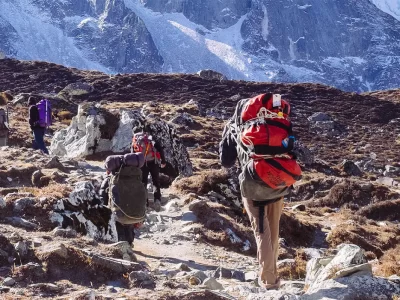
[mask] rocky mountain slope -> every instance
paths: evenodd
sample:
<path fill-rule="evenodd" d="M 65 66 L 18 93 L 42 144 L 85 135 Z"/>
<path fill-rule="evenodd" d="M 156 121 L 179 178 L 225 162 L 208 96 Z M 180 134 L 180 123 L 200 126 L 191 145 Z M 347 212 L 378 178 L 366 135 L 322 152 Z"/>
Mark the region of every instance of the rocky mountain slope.
<path fill-rule="evenodd" d="M 6 59 L 0 61 L 0 93 L 0 99 L 10 98 L 11 127 L 10 146 L 0 148 L 0 290 L 7 299 L 55 299 L 117 298 L 134 299 L 309 299 L 394 299 L 399 293 L 399 216 L 400 199 L 399 128 L 400 104 L 395 98 L 398 92 L 392 91 L 361 95 L 342 91 L 322 85 L 304 84 L 274 84 L 212 80 L 193 75 L 132 74 L 111 76 L 98 72 L 81 71 L 43 62 L 28 62 Z M 284 283 L 280 291 L 266 291 L 253 284 L 256 268 L 254 239 L 247 218 L 240 207 L 236 169 L 222 170 L 218 161 L 217 146 L 223 126 L 239 99 L 267 92 L 280 92 L 291 102 L 296 135 L 305 147 L 300 156 L 304 175 L 287 199 L 281 222 L 279 270 Z M 134 126 L 140 114 L 151 124 L 160 124 L 172 134 L 163 143 L 172 142 L 169 166 L 177 172 L 163 174 L 162 207 L 159 213 L 150 207 L 145 224 L 138 230 L 133 250 L 123 243 L 116 243 L 115 227 L 109 210 L 98 202 L 96 192 L 105 174 L 102 161 L 114 145 L 124 145 L 129 126 Z M 85 142 L 76 148 L 74 138 L 61 140 L 65 148 L 74 150 L 79 157 L 47 157 L 30 148 L 26 101 L 29 95 L 42 95 L 52 100 L 56 122 L 46 138 L 52 149 L 59 149 L 60 129 L 68 136 L 82 136 Z M 187 151 L 190 161 L 180 160 L 181 165 L 174 168 L 174 154 Z"/>
<path fill-rule="evenodd" d="M 287 82 L 310 82 L 327 84 L 348 91 L 364 91 L 397 88 L 399 79 L 399 21 L 396 5 L 385 0 L 371 0 L 326 2 L 317 0 L 301 1 L 281 1 L 253 0 L 219 1 L 207 0 L 195 3 L 189 0 L 157 1 L 122 0 L 106 1 L 73 0 L 69 1 L 44 1 L 0 0 L 0 51 L 9 56 L 21 59 L 50 61 L 73 67 L 98 70 L 112 74 L 146 72 L 179 73 L 195 73 L 202 69 L 212 69 L 221 72 L 231 79 L 242 79 L 256 81 Z"/>

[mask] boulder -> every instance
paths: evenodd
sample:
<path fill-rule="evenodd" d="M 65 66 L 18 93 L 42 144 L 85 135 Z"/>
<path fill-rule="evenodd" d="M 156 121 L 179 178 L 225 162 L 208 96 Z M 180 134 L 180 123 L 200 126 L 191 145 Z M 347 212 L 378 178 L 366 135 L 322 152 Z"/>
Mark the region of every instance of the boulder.
<path fill-rule="evenodd" d="M 337 300 L 358 299 L 393 299 L 393 295 L 400 295 L 400 285 L 383 278 L 367 276 L 353 276 L 349 277 L 345 277 L 326 280 L 313 285 L 307 291 L 300 299 L 304 300 L 339 299 Z"/>
<path fill-rule="evenodd" d="M 331 121 L 333 120 L 332 117 L 325 113 L 321 112 L 317 112 L 306 119 L 311 122 L 320 122 Z"/>
<path fill-rule="evenodd" d="M 14 211 L 17 212 L 21 212 L 25 210 L 27 208 L 34 206 L 36 202 L 36 199 L 32 197 L 25 197 L 27 198 L 22 198 L 15 200 L 13 204 L 14 206 Z"/>
<path fill-rule="evenodd" d="M 345 159 L 341 164 L 341 168 L 347 175 L 352 176 L 357 176 L 359 177 L 363 175 L 363 173 L 357 165 L 353 162 L 349 160 Z"/>
<path fill-rule="evenodd" d="M 319 263 L 322 258 L 314 258 L 310 260 L 307 264 L 307 270 L 306 283 L 310 284 L 310 288 L 316 285 L 320 285 L 324 281 L 329 279 L 338 278 L 341 276 L 352 273 L 348 271 L 344 272 L 343 270 L 359 265 L 366 264 L 367 261 L 364 255 L 364 251 L 359 247 L 355 245 L 351 244 L 343 244 L 338 247 L 338 252 L 332 260 L 324 267 L 323 264 Z M 360 269 L 354 269 L 354 272 L 358 272 Z"/>
<path fill-rule="evenodd" d="M 84 157 L 96 153 L 110 150 L 111 146 L 111 140 L 102 137 L 101 127 L 107 126 L 104 114 L 98 107 L 87 105 L 80 105 L 78 108 L 78 114 L 74 117 L 72 119 L 71 123 L 68 128 L 59 131 L 55 133 L 50 146 L 51 155 L 64 156 L 68 158 L 75 158 Z"/>
<path fill-rule="evenodd" d="M 385 165 L 385 170 L 383 174 L 385 176 L 392 177 L 396 177 L 400 176 L 400 167 L 397 167 L 389 165 Z"/>
<path fill-rule="evenodd" d="M 0 208 L 5 208 L 6 207 L 6 203 L 3 197 L 0 196 Z"/>
<path fill-rule="evenodd" d="M 174 124 L 188 126 L 194 123 L 194 121 L 190 114 L 183 112 L 184 113 L 179 113 L 172 118 L 169 122 L 173 123 Z"/>
<path fill-rule="evenodd" d="M 75 82 L 77 83 L 72 83 L 66 86 L 60 93 L 61 94 L 72 96 L 76 96 L 88 94 L 94 91 L 94 87 L 91 85 L 86 83 L 80 82 Z"/>
<path fill-rule="evenodd" d="M 206 69 L 202 70 L 201 69 L 198 73 L 197 71 L 197 75 L 204 79 L 212 80 L 216 80 L 223 81 L 227 80 L 227 77 L 221 73 L 215 71 L 210 69 Z"/>
<path fill-rule="evenodd" d="M 58 157 L 57 156 L 53 156 L 48 162 L 47 161 L 44 167 L 48 169 L 57 169 L 62 171 L 66 169 L 65 168 L 64 165 L 60 162 Z"/>
<path fill-rule="evenodd" d="M 187 150 L 176 133 L 173 127 L 162 120 L 144 116 L 140 111 L 134 110 L 121 110 L 119 118 L 109 112 L 98 107 L 87 105 L 79 105 L 77 116 L 73 117 L 72 121 L 69 127 L 60 131 L 55 134 L 50 147 L 50 150 L 53 155 L 64 156 L 69 158 L 84 157 L 96 153 L 112 151 L 117 153 L 130 151 L 133 132 L 139 132 L 146 128 L 154 140 L 159 142 L 164 149 L 167 166 L 163 172 L 171 176 L 175 177 L 179 175 L 188 176 L 192 175 L 193 171 L 192 165 Z"/>
<path fill-rule="evenodd" d="M 99 204 L 96 194 L 95 188 L 91 182 L 87 181 L 77 182 L 74 189 L 70 194 L 68 199 L 59 200 L 54 206 L 54 211 L 50 213 L 50 220 L 57 226 L 61 228 L 71 228 L 82 234 L 95 239 L 112 242 L 116 242 L 118 241 L 115 223 L 115 218 L 111 211 L 108 207 Z"/>
<path fill-rule="evenodd" d="M 129 275 L 129 280 L 133 286 L 137 287 L 153 289 L 156 285 L 154 280 L 150 273 L 145 271 L 132 271 Z"/>
<path fill-rule="evenodd" d="M 222 284 L 218 282 L 215 278 L 211 277 L 204 280 L 203 285 L 207 288 L 211 290 L 222 290 L 223 288 Z"/>

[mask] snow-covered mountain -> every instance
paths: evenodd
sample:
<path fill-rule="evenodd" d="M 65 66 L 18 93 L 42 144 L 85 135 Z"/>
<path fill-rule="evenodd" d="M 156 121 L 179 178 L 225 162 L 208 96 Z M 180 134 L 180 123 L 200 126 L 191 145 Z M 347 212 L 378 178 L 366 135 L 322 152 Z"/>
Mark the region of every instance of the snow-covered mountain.
<path fill-rule="evenodd" d="M 400 0 L 371 0 L 378 8 L 387 13 L 391 15 L 400 21 Z"/>
<path fill-rule="evenodd" d="M 265 0 L 40 0 L 0 0 L 0 50 L 9 56 L 29 60 L 43 60 L 84 69 L 94 69 L 110 73 L 145 72 L 177 72 L 194 73 L 202 69 L 212 69 L 224 73 L 228 78 L 261 81 L 288 82 L 317 82 L 335 86 L 345 90 L 360 91 L 396 88 L 400 87 L 400 20 L 399 0 L 283 0 L 279 1 Z"/>

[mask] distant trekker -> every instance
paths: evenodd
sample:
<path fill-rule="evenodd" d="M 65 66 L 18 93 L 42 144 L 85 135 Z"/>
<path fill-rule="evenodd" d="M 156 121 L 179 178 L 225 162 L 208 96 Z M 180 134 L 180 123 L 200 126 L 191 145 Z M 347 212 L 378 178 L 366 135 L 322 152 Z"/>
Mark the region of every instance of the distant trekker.
<path fill-rule="evenodd" d="M 52 124 L 52 119 L 51 106 L 49 100 L 43 98 L 38 104 L 35 98 L 31 96 L 28 100 L 29 110 L 29 124 L 33 133 L 34 140 L 33 147 L 35 149 L 40 149 L 44 154 L 49 154 L 44 141 L 44 137 L 46 129 Z"/>
<path fill-rule="evenodd" d="M 99 193 L 103 205 L 109 206 L 115 216 L 117 233 L 119 241 L 126 241 L 133 246 L 134 236 L 134 228 L 140 227 L 145 218 L 147 195 L 147 191 L 142 182 L 142 173 L 140 169 L 144 163 L 144 158 L 142 153 L 130 153 L 123 155 L 113 155 L 106 157 L 105 166 L 108 175 L 102 182 Z"/>
<path fill-rule="evenodd" d="M 241 171 L 239 179 L 243 203 L 252 225 L 257 245 L 257 255 L 260 266 L 260 274 L 257 282 L 260 286 L 270 289 L 277 289 L 280 285 L 277 269 L 279 229 L 279 223 L 283 205 L 283 197 L 288 194 L 290 188 L 301 176 L 301 170 L 292 152 L 295 140 L 290 119 L 290 106 L 288 102 L 282 99 L 280 94 L 263 94 L 250 99 L 244 99 L 238 102 L 234 114 L 225 126 L 220 147 L 220 158 L 222 166 L 229 168 L 233 166 L 238 157 Z"/>
<path fill-rule="evenodd" d="M 160 207 L 161 201 L 161 197 L 160 170 L 160 165 L 162 169 L 166 166 L 165 158 L 163 149 L 158 141 L 153 141 L 151 136 L 145 130 L 142 132 L 134 133 L 132 143 L 131 152 L 136 153 L 142 153 L 144 156 L 145 162 L 142 168 L 143 177 L 142 178 L 144 186 L 147 187 L 148 181 L 148 176 L 150 172 L 152 181 L 155 188 L 154 197 L 154 202 L 157 211 Z"/>

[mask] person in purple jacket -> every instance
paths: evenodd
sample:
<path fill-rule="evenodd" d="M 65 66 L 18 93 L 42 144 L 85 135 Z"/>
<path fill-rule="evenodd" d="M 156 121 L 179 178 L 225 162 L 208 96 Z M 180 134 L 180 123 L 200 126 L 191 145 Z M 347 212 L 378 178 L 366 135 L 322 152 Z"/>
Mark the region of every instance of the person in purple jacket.
<path fill-rule="evenodd" d="M 33 133 L 34 140 L 33 147 L 35 149 L 40 149 L 43 153 L 48 154 L 49 154 L 44 141 L 45 130 L 46 128 L 45 127 L 41 127 L 39 123 L 39 111 L 36 105 L 36 103 L 37 103 L 35 98 L 31 96 L 28 100 L 29 112 L 29 124 L 31 129 Z"/>

